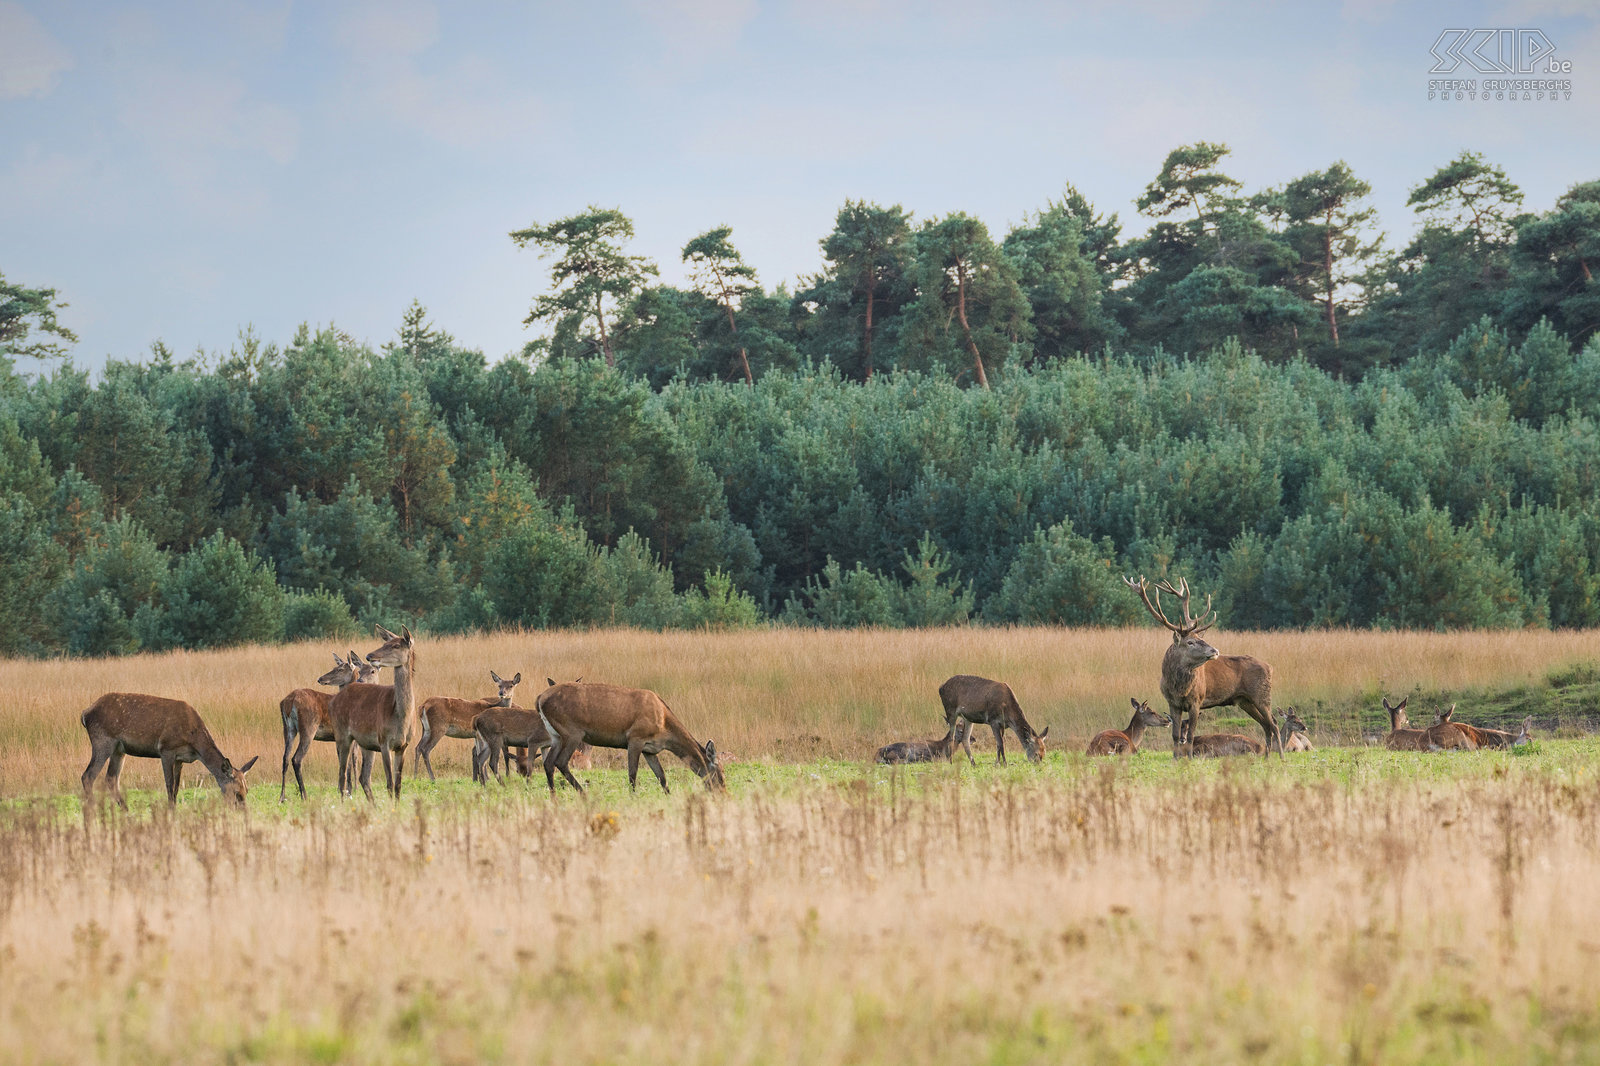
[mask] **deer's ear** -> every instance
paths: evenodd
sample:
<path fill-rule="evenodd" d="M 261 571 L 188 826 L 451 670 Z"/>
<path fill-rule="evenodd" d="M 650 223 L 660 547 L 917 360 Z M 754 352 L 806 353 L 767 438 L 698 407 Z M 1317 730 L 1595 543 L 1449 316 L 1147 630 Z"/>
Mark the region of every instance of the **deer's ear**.
<path fill-rule="evenodd" d="M 1136 698 L 1130 698 L 1130 702 L 1133 707 L 1136 711 L 1140 709 L 1141 705 L 1139 700 Z"/>
<path fill-rule="evenodd" d="M 717 759 L 717 754 L 714 741 L 708 740 L 704 747 L 704 754 L 708 761 L 714 764 Z"/>
<path fill-rule="evenodd" d="M 552 677 L 547 677 L 547 687 L 553 687 L 557 684 Z"/>
<path fill-rule="evenodd" d="M 255 764 L 259 759 L 259 755 L 253 757 L 246 763 L 242 766 L 237 768 L 236 773 L 242 775 L 248 772 Z"/>
<path fill-rule="evenodd" d="M 511 684 L 520 684 L 521 680 L 521 674 L 519 670 L 512 680 Z"/>
<path fill-rule="evenodd" d="M 333 656 L 336 666 L 343 666 L 347 664 L 345 662 L 338 653 L 333 653 Z"/>
<path fill-rule="evenodd" d="M 1045 739 L 1048 735 L 1050 730 L 1050 726 L 1046 726 L 1044 730 L 1038 733 L 1037 735 L 1039 739 Z"/>
<path fill-rule="evenodd" d="M 386 640 L 393 639 L 395 635 L 380 624 L 375 624 L 375 635 L 382 639 Z"/>
<path fill-rule="evenodd" d="M 407 644 L 414 643 L 414 638 L 408 626 L 402 625 L 402 634 Z"/>
<path fill-rule="evenodd" d="M 489 672 L 492 680 L 498 684 L 502 682 L 502 680 L 499 676 L 492 668 Z"/>

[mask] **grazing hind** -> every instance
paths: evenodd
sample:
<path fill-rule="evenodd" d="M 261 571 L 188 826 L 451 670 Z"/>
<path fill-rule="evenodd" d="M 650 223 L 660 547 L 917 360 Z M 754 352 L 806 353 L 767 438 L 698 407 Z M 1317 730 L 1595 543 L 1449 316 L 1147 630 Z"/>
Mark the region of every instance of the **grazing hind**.
<path fill-rule="evenodd" d="M 120 789 L 120 772 L 125 755 L 161 759 L 169 806 L 175 806 L 184 763 L 199 761 L 211 772 L 224 796 L 238 806 L 244 807 L 247 788 L 244 777 L 260 756 L 254 757 L 237 768 L 222 754 L 195 708 L 180 700 L 130 693 L 109 693 L 101 696 L 79 716 L 91 743 L 91 759 L 80 780 L 86 812 L 95 780 L 105 766 L 107 788 L 125 811 L 128 805 Z"/>
<path fill-rule="evenodd" d="M 1154 710 L 1145 702 L 1129 698 L 1135 711 L 1126 731 L 1105 730 L 1095 736 L 1090 742 L 1086 754 L 1090 756 L 1123 755 L 1136 753 L 1146 729 L 1170 724 L 1170 718 Z"/>
<path fill-rule="evenodd" d="M 939 693 L 945 712 L 947 727 L 954 728 L 958 719 L 964 718 L 969 723 L 961 742 L 971 764 L 975 765 L 970 742 L 972 726 L 988 724 L 994 732 L 997 748 L 997 763 L 1005 764 L 1004 732 L 1009 727 L 1022 742 L 1028 759 L 1037 763 L 1043 759 L 1049 727 L 1037 733 L 1027 721 L 1009 685 L 973 675 L 955 675 L 940 686 Z"/>

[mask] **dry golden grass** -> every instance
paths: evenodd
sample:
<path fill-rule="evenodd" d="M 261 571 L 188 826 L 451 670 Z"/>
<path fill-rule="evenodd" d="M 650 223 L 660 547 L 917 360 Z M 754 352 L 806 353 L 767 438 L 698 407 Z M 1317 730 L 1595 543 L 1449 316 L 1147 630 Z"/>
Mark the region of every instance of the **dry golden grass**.
<path fill-rule="evenodd" d="M 421 695 L 492 695 L 488 671 L 525 674 L 518 701 L 528 706 L 547 675 L 644 686 L 660 692 L 695 734 L 740 757 L 797 761 L 819 757 L 866 758 L 882 742 L 943 733 L 937 686 L 953 673 L 974 673 L 1009 681 L 1035 728 L 1051 725 L 1055 748 L 1079 748 L 1096 731 L 1125 725 L 1130 695 L 1158 701 L 1159 662 L 1168 637 L 1157 630 L 961 629 L 897 631 L 760 630 L 728 633 L 626 631 L 504 633 L 479 637 L 423 638 L 417 655 Z M 89 661 L 0 661 L 0 797 L 75 790 L 88 754 L 79 714 L 101 693 L 123 689 L 185 699 L 197 706 L 224 751 L 237 762 L 259 753 L 263 761 L 252 776 L 256 788 L 277 773 L 283 751 L 278 701 L 294 687 L 308 686 L 331 665 L 332 645 L 305 644 Z M 1365 696 L 1376 709 L 1378 692 L 1517 684 L 1576 661 L 1600 659 L 1600 632 L 1383 633 L 1368 631 L 1213 633 L 1213 642 L 1226 653 L 1254 654 L 1275 666 L 1275 702 L 1282 705 Z M 435 768 L 450 775 L 467 772 L 468 744 L 447 738 L 433 754 Z M 332 781 L 332 746 L 318 743 L 307 758 L 308 783 Z M 153 760 L 129 759 L 123 780 L 134 787 L 158 787 L 159 767 Z M 362 654 L 376 646 L 372 639 L 353 642 Z"/>
<path fill-rule="evenodd" d="M 907 777 L 876 767 L 835 782 L 736 780 L 728 797 L 707 797 L 676 772 L 677 796 L 549 796 L 520 786 L 455 803 L 311 805 L 234 814 L 212 801 L 81 822 L 71 805 L 39 803 L 0 810 L 0 1060 L 11 1062 L 698 1062 L 739 1063 L 1468 1062 L 1593 1061 L 1600 1048 L 1593 974 L 1600 941 L 1590 922 L 1600 891 L 1600 792 L 1588 748 L 1568 758 L 1495 755 L 1432 763 L 1483 771 L 1460 780 L 1406 778 L 1421 757 L 1381 752 L 1312 753 L 1282 768 L 1253 759 L 1223 768 L 1152 758 L 970 770 L 933 767 Z"/>

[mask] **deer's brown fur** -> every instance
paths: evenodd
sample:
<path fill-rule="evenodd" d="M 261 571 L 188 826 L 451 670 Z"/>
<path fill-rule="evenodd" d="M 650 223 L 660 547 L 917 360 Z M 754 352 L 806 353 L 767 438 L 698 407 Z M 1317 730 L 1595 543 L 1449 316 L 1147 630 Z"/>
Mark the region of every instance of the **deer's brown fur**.
<path fill-rule="evenodd" d="M 1042 761 L 1049 727 L 1037 733 L 1026 719 L 1009 684 L 971 675 L 955 675 L 940 686 L 939 693 L 944 710 L 947 727 L 953 729 L 960 718 L 970 723 L 960 742 L 971 764 L 975 765 L 971 747 L 971 726 L 986 724 L 990 726 L 996 739 L 997 763 L 1005 763 L 1004 734 L 1006 729 L 1011 729 L 1023 744 L 1029 761 Z"/>
<path fill-rule="evenodd" d="M 554 792 L 554 776 L 557 769 L 576 790 L 584 791 L 568 767 L 573 756 L 582 744 L 626 750 L 630 790 L 636 787 L 638 761 L 642 755 L 665 792 L 670 790 L 657 755 L 665 750 L 676 755 L 701 777 L 708 789 L 721 790 L 726 788 L 713 741 L 702 745 L 686 729 L 660 696 L 648 690 L 613 685 L 573 683 L 550 686 L 539 694 L 535 705 L 552 740 L 543 761 L 549 787 Z"/>
<path fill-rule="evenodd" d="M 1086 754 L 1090 756 L 1129 754 L 1137 752 L 1146 729 L 1170 724 L 1169 717 L 1153 710 L 1147 702 L 1129 698 L 1135 712 L 1126 730 L 1105 730 L 1095 736 L 1090 742 Z"/>
<path fill-rule="evenodd" d="M 498 689 L 496 697 L 473 699 L 438 696 L 429 698 L 422 703 L 419 714 L 422 725 L 422 737 L 416 748 L 414 764 L 420 763 L 427 771 L 430 780 L 436 780 L 430 758 L 431 751 L 445 737 L 475 740 L 474 720 L 491 707 L 511 707 L 515 689 L 521 681 L 520 671 L 511 679 L 503 679 L 492 669 L 489 674 Z M 474 780 L 477 780 L 478 760 L 474 758 Z"/>
<path fill-rule="evenodd" d="M 374 666 L 394 668 L 394 685 L 351 684 L 334 696 L 329 707 L 339 754 L 341 795 L 349 796 L 353 790 L 354 769 L 349 756 L 356 745 L 364 750 L 360 779 L 368 800 L 374 799 L 370 787 L 371 753 L 379 753 L 391 783 L 390 792 L 397 800 L 401 792 L 405 749 L 421 734 L 416 698 L 415 640 L 407 627 L 398 636 L 378 625 L 377 634 L 385 642 L 365 657 Z"/>
<path fill-rule="evenodd" d="M 1453 703 L 1449 709 L 1437 715 L 1436 723 L 1427 730 L 1428 750 L 1433 751 L 1453 750 L 1474 751 L 1478 749 L 1474 728 L 1450 721 L 1456 707 Z"/>
<path fill-rule="evenodd" d="M 964 720 L 951 727 L 943 738 L 929 741 L 912 740 L 893 743 L 880 748 L 875 755 L 875 762 L 892 765 L 931 762 L 939 758 L 950 760 L 963 739 L 968 725 Z"/>
<path fill-rule="evenodd" d="M 1297 709 L 1291 707 L 1281 714 L 1280 733 L 1285 751 L 1310 751 L 1315 749 L 1309 739 L 1306 725 L 1298 716 Z"/>
<path fill-rule="evenodd" d="M 211 772 L 225 798 L 243 807 L 247 790 L 244 775 L 256 763 L 258 756 L 236 768 L 222 754 L 196 709 L 184 701 L 133 693 L 108 693 L 99 698 L 79 716 L 91 743 L 91 759 L 80 779 L 86 811 L 95 779 L 105 766 L 107 787 L 123 810 L 128 805 L 120 789 L 120 774 L 123 760 L 127 755 L 161 759 L 169 805 L 175 805 L 184 763 L 199 761 Z"/>
<path fill-rule="evenodd" d="M 1411 728 L 1405 710 L 1409 697 L 1403 698 L 1397 705 L 1391 705 L 1385 696 L 1382 702 L 1389 715 L 1391 723 L 1391 730 L 1384 738 L 1384 747 L 1391 750 L 1425 751 L 1429 750 L 1428 731 Z"/>

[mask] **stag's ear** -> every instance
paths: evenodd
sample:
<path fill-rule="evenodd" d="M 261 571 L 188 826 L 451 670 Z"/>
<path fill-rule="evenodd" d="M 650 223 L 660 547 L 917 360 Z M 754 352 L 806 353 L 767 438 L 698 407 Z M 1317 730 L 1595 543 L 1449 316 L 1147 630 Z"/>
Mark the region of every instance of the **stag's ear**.
<path fill-rule="evenodd" d="M 242 766 L 237 768 L 236 773 L 242 775 L 248 772 L 255 764 L 259 760 L 259 755 L 253 757 L 246 763 Z"/>

